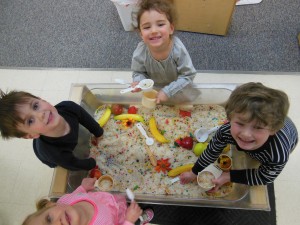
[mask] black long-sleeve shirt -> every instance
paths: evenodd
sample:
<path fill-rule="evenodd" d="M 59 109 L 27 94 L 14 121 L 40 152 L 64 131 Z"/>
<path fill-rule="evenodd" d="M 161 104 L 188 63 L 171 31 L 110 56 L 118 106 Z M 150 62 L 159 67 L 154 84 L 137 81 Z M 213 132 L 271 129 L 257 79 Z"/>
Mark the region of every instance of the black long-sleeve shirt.
<path fill-rule="evenodd" d="M 81 159 L 78 158 L 73 155 L 73 151 L 77 144 L 78 140 L 79 124 L 83 125 L 87 129 L 96 137 L 100 137 L 103 133 L 103 129 L 99 125 L 92 116 L 87 113 L 82 107 L 75 103 L 70 101 L 64 101 L 54 106 L 58 112 L 66 121 L 70 127 L 70 132 L 64 136 L 60 137 L 49 137 L 41 135 L 38 139 L 34 139 L 33 144 L 34 151 L 37 157 L 45 164 L 52 168 L 59 166 L 69 170 L 89 170 L 95 167 L 96 163 L 93 158 Z"/>
<path fill-rule="evenodd" d="M 260 164 L 259 168 L 251 168 L 240 170 L 231 170 L 230 172 L 231 182 L 240 183 L 250 185 L 264 185 L 273 182 L 277 176 L 281 173 L 289 158 L 290 153 L 295 147 L 298 141 L 298 135 L 296 127 L 290 119 L 286 118 L 283 129 L 281 129 L 273 135 L 269 137 L 265 144 L 261 147 L 255 150 L 249 151 L 240 148 L 233 138 L 230 132 L 231 127 L 229 123 L 222 125 L 210 142 L 207 148 L 200 156 L 192 169 L 193 173 L 196 174 L 215 161 L 227 144 L 231 144 L 236 145 L 236 150 L 244 152 L 254 159 L 258 160 Z"/>

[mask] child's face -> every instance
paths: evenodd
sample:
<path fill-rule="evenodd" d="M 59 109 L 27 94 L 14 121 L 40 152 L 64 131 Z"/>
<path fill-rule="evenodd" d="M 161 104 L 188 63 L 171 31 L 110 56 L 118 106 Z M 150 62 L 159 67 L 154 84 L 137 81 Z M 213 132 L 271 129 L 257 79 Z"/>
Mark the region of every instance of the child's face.
<path fill-rule="evenodd" d="M 233 137 L 237 143 L 240 148 L 247 150 L 255 150 L 262 146 L 267 140 L 269 136 L 274 134 L 275 132 L 271 131 L 268 127 L 264 126 L 258 126 L 256 121 L 246 122 L 244 114 L 235 113 L 232 117 L 230 121 L 231 127 L 231 133 Z"/>
<path fill-rule="evenodd" d="M 70 225 L 80 225 L 84 224 L 83 222 L 83 218 L 81 218 L 80 211 L 75 207 L 67 205 L 56 205 L 47 209 L 41 214 L 37 216 L 36 216 L 30 221 L 30 225 L 63 225 L 61 224 Z"/>
<path fill-rule="evenodd" d="M 148 47 L 157 48 L 167 45 L 170 43 L 170 35 L 172 35 L 174 31 L 174 27 L 168 20 L 165 14 L 162 14 L 154 10 L 149 10 L 151 11 L 145 11 L 142 15 L 140 19 L 140 33 L 143 40 Z"/>
<path fill-rule="evenodd" d="M 38 138 L 41 134 L 47 136 L 55 136 L 57 128 L 63 118 L 58 114 L 58 113 L 55 107 L 43 100 L 34 98 L 29 98 L 27 103 L 21 105 L 17 108 L 19 112 L 22 119 L 24 119 L 24 123 L 20 123 L 17 128 L 27 134 L 24 138 Z"/>

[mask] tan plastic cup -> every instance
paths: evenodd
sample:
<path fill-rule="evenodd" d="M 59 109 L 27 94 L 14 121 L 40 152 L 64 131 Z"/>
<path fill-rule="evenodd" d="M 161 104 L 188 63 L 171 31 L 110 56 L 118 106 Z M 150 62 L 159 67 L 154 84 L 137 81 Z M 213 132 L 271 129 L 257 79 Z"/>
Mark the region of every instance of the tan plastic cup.
<path fill-rule="evenodd" d="M 154 90 L 150 90 L 152 91 L 143 92 L 142 101 L 142 105 L 147 108 L 152 109 L 156 107 L 156 97 L 158 93 L 158 92 Z"/>
<path fill-rule="evenodd" d="M 231 169 L 232 165 L 232 158 L 226 154 L 222 154 L 218 157 L 217 162 L 218 166 L 224 171 L 229 171 Z"/>
<path fill-rule="evenodd" d="M 212 183 L 212 179 L 216 179 L 217 178 L 222 174 L 222 170 L 217 167 L 213 164 L 208 165 L 205 169 L 198 173 L 197 180 L 198 185 L 205 191 L 211 190 L 215 185 L 216 184 Z"/>
<path fill-rule="evenodd" d="M 113 188 L 114 184 L 114 179 L 109 175 L 103 175 L 96 181 L 94 186 L 98 188 L 101 191 L 109 191 Z"/>

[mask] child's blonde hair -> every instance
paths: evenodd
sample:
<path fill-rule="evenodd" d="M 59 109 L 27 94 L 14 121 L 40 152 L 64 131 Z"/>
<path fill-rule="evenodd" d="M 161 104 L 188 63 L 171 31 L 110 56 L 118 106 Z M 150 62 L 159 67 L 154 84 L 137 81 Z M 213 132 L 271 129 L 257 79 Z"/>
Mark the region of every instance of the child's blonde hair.
<path fill-rule="evenodd" d="M 54 206 L 55 204 L 55 203 L 51 201 L 47 198 L 43 198 L 36 202 L 36 207 L 37 211 L 27 216 L 22 224 L 23 225 L 30 225 L 30 224 L 32 220 L 33 219 L 40 215 L 48 209 Z"/>
<path fill-rule="evenodd" d="M 175 11 L 172 2 L 172 0 L 142 0 L 139 5 L 139 10 L 137 14 L 137 27 L 140 31 L 140 20 L 143 13 L 147 11 L 154 10 L 162 14 L 165 14 L 169 22 L 174 25 L 176 20 Z"/>
<path fill-rule="evenodd" d="M 288 96 L 282 91 L 274 89 L 267 87 L 260 83 L 251 82 L 242 85 L 236 88 L 232 93 L 229 98 L 225 106 L 227 117 L 230 120 L 235 113 L 240 113 L 244 114 L 247 118 L 247 123 L 254 120 L 260 125 L 267 126 L 273 131 L 278 131 L 283 127 L 285 119 L 287 115 L 289 107 L 289 103 Z"/>
<path fill-rule="evenodd" d="M 20 138 L 25 136 L 27 134 L 17 129 L 18 124 L 20 123 L 24 123 L 23 119 L 20 116 L 17 107 L 28 102 L 30 98 L 34 98 L 39 99 L 39 98 L 27 92 L 19 91 L 11 91 L 7 93 L 4 93 L 4 92 L 0 90 L 0 129 L 1 135 L 4 139 L 8 139 L 12 137 L 16 137 Z"/>

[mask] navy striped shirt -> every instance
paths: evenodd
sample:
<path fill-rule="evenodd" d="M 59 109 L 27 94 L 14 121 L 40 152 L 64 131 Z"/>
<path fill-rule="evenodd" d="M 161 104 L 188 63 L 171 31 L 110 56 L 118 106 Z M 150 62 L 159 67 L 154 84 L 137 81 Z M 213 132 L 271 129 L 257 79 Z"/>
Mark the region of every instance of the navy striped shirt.
<path fill-rule="evenodd" d="M 206 150 L 201 154 L 192 170 L 196 174 L 205 168 L 211 163 L 215 162 L 227 144 L 231 144 L 236 145 L 236 150 L 244 152 L 254 159 L 258 160 L 261 165 L 257 168 L 251 168 L 240 170 L 231 170 L 230 172 L 231 182 L 240 183 L 250 185 L 264 185 L 273 182 L 277 176 L 281 173 L 289 158 L 290 153 L 295 147 L 298 141 L 298 135 L 297 130 L 293 122 L 288 118 L 286 118 L 283 129 L 281 129 L 273 135 L 269 137 L 265 144 L 261 147 L 255 150 L 244 150 L 239 147 L 233 138 L 230 132 L 230 123 L 222 125 L 210 142 Z"/>

